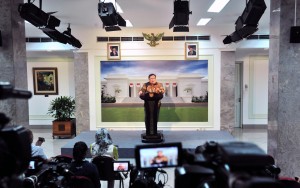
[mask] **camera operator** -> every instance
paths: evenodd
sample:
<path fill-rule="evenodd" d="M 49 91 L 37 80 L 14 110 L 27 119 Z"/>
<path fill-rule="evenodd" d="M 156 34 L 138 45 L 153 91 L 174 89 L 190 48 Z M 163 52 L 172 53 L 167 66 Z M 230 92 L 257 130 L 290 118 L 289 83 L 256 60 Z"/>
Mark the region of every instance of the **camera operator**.
<path fill-rule="evenodd" d="M 85 160 L 88 149 L 88 148 L 85 142 L 79 141 L 80 142 L 76 142 L 73 149 L 73 156 L 74 160 L 75 161 L 71 162 L 69 170 L 78 176 L 84 176 L 90 178 L 90 179 L 93 183 L 95 188 L 99 188 L 101 187 L 99 175 L 97 167 L 93 163 L 89 163 L 91 162 Z"/>

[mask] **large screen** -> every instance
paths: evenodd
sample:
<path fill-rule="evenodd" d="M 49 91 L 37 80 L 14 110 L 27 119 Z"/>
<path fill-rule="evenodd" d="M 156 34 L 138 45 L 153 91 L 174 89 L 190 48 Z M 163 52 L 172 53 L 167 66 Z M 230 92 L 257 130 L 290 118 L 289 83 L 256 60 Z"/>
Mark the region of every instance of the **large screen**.
<path fill-rule="evenodd" d="M 167 144 L 146 145 L 142 145 L 136 146 L 135 151 L 136 166 L 139 169 L 160 168 L 181 166 L 181 159 L 182 147 L 181 143 L 165 143 Z"/>

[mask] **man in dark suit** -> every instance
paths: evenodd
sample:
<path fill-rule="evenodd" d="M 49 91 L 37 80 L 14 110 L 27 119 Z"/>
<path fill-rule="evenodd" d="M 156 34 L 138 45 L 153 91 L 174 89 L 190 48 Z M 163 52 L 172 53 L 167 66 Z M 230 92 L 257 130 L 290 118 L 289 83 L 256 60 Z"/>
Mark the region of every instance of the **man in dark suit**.
<path fill-rule="evenodd" d="M 189 45 L 191 46 L 188 46 L 189 50 L 188 54 L 189 56 L 192 55 L 196 55 L 196 51 L 194 50 L 193 46 Z"/>
<path fill-rule="evenodd" d="M 112 50 L 110 53 L 110 56 L 118 56 L 118 52 L 116 47 L 112 47 L 111 51 Z"/>

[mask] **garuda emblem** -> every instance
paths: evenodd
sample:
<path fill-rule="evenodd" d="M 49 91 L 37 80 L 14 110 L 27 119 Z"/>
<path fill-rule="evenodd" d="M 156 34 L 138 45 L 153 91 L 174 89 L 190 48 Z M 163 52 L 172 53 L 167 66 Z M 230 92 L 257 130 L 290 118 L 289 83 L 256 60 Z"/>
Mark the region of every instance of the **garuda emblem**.
<path fill-rule="evenodd" d="M 157 43 L 157 41 L 161 40 L 162 36 L 163 38 L 164 33 L 161 33 L 154 35 L 154 33 L 149 34 L 143 33 L 142 33 L 144 37 L 144 38 L 149 41 L 151 42 L 146 44 L 148 44 L 152 47 L 154 47 L 160 43 Z"/>

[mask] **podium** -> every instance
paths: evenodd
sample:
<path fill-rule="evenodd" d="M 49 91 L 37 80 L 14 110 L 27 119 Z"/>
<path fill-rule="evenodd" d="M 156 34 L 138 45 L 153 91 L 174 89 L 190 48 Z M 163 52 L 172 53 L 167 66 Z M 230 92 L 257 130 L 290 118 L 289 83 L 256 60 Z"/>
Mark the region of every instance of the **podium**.
<path fill-rule="evenodd" d="M 141 139 L 143 143 L 159 143 L 164 141 L 164 137 L 163 136 L 162 131 L 157 131 L 157 124 L 159 116 L 159 112 L 161 104 L 160 101 L 163 97 L 163 93 L 149 93 L 145 93 L 140 95 L 140 97 L 143 101 L 144 99 L 145 122 L 146 128 L 146 133 L 142 133 L 141 135 Z"/>

